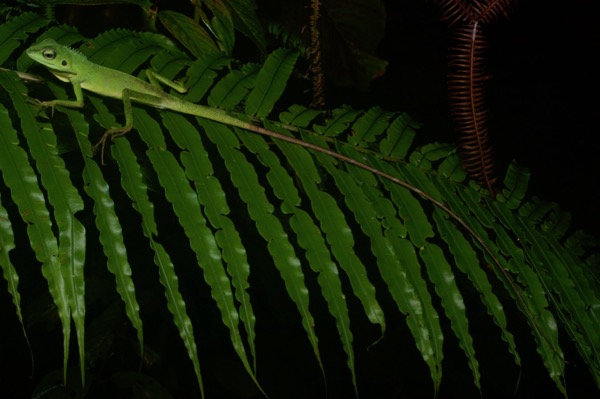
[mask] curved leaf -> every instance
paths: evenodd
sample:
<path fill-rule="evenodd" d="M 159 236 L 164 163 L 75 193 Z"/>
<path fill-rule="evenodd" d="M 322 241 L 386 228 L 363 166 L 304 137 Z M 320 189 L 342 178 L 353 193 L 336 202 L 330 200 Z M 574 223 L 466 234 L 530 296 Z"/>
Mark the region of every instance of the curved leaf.
<path fill-rule="evenodd" d="M 209 33 L 190 18 L 178 12 L 167 10 L 158 13 L 158 17 L 161 22 L 173 36 L 189 50 L 195 57 L 199 58 L 205 54 L 221 53 L 219 49 Z"/>
<path fill-rule="evenodd" d="M 375 141 L 379 135 L 385 131 L 389 124 L 389 120 L 391 115 L 389 112 L 384 112 L 380 107 L 373 107 L 362 115 L 352 126 L 352 134 L 349 139 L 349 143 L 356 146 L 365 146 Z"/>
<path fill-rule="evenodd" d="M 254 64 L 246 64 L 239 70 L 232 71 L 223 78 L 214 86 L 208 99 L 209 106 L 214 107 L 219 107 L 227 110 L 231 110 L 247 96 L 248 92 L 254 83 L 258 69 L 258 65 Z"/>
<path fill-rule="evenodd" d="M 219 48 L 227 54 L 231 56 L 235 42 L 234 26 L 231 13 L 225 2 L 221 0 L 207 0 L 203 5 L 208 8 L 213 15 L 212 19 L 203 12 L 202 7 L 196 5 L 195 13 L 196 15 L 200 14 L 202 20 L 211 32 L 215 38 Z"/>

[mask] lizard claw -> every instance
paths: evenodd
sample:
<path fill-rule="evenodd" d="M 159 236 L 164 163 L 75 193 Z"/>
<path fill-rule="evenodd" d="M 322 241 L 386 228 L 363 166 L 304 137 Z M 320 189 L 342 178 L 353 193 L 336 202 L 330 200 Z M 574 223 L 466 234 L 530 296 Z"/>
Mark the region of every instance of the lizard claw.
<path fill-rule="evenodd" d="M 43 115 L 43 116 L 47 118 L 47 117 L 43 112 L 46 108 L 50 108 L 51 110 L 51 117 L 53 116 L 54 112 L 55 104 L 51 102 L 46 101 L 42 101 L 36 98 L 27 97 L 25 101 L 35 106 L 40 107 L 40 109 L 38 113 Z"/>
<path fill-rule="evenodd" d="M 104 157 L 104 152 L 105 146 L 108 140 L 112 140 L 127 133 L 132 128 L 123 127 L 119 128 L 113 128 L 106 131 L 101 138 L 92 148 L 93 153 L 96 153 L 100 148 L 101 160 L 101 164 L 105 166 Z"/>
<path fill-rule="evenodd" d="M 104 150 L 106 143 L 107 139 L 111 136 L 106 132 L 105 132 L 99 141 L 92 147 L 92 151 L 94 154 L 97 153 L 99 148 L 100 148 L 100 152 L 101 156 L 100 155 L 102 165 L 105 165 L 104 158 Z"/>

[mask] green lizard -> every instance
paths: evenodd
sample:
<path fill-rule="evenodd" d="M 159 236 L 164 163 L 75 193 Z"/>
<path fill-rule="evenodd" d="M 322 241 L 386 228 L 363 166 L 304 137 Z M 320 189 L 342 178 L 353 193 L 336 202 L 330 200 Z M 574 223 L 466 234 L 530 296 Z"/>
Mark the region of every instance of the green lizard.
<path fill-rule="evenodd" d="M 245 122 L 227 114 L 221 110 L 191 103 L 164 92 L 160 86 L 159 82 L 168 86 L 183 94 L 188 90 L 183 86 L 167 79 L 151 70 L 146 70 L 146 75 L 150 83 L 120 71 L 101 66 L 90 61 L 80 52 L 58 43 L 51 39 L 47 39 L 33 46 L 26 50 L 26 54 L 35 61 L 48 68 L 50 72 L 63 82 L 70 82 L 74 88 L 75 100 L 67 100 L 35 101 L 43 107 L 50 107 L 61 106 L 73 108 L 81 108 L 85 105 L 82 89 L 104 96 L 122 100 L 124 105 L 125 125 L 107 130 L 99 143 L 104 144 L 107 138 L 122 135 L 133 129 L 133 123 L 132 102 L 146 104 L 161 109 L 167 109 L 216 121 L 229 125 L 265 134 L 265 129 L 251 123 Z"/>

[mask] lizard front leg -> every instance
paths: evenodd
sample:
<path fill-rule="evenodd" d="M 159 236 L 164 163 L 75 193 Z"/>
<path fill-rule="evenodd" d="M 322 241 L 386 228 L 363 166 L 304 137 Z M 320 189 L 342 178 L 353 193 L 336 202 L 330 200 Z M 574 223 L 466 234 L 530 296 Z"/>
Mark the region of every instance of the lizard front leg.
<path fill-rule="evenodd" d="M 29 99 L 32 103 L 43 108 L 50 107 L 53 115 L 55 106 L 62 106 L 70 108 L 83 108 L 84 104 L 84 99 L 82 89 L 79 80 L 73 79 L 71 81 L 73 88 L 75 96 L 75 100 L 68 100 L 56 99 L 48 101 L 42 101 L 38 99 Z"/>

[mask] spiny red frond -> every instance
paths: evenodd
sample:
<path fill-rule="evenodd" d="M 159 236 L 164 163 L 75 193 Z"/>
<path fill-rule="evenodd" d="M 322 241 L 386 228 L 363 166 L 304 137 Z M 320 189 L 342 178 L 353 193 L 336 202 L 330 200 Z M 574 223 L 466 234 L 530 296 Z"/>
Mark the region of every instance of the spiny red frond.
<path fill-rule="evenodd" d="M 510 10 L 517 0 L 438 0 L 442 13 L 442 19 L 452 26 L 458 25 L 454 32 L 454 44 L 449 51 L 449 70 L 448 74 L 449 96 L 453 115 L 460 133 L 458 143 L 464 167 L 472 178 L 480 185 L 486 187 L 493 194 L 496 180 L 493 148 L 489 139 L 487 119 L 487 111 L 484 94 L 484 82 L 487 78 L 483 71 L 485 62 L 484 51 L 488 45 L 481 28 L 493 21 L 501 15 L 507 16 Z"/>
<path fill-rule="evenodd" d="M 484 51 L 487 47 L 487 42 L 481 31 L 481 25 L 476 22 L 464 24 L 455 30 L 455 42 L 449 53 L 449 68 L 448 79 L 450 103 L 453 115 L 460 133 L 460 137 L 458 142 L 464 167 L 472 178 L 479 184 L 489 189 L 492 194 L 496 180 L 493 148 L 489 139 L 487 119 L 487 110 L 484 94 L 484 82 L 487 78 L 483 71 L 484 57 Z"/>

